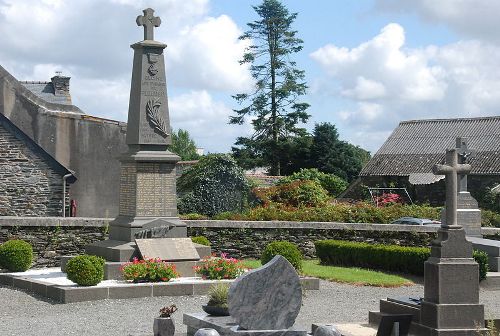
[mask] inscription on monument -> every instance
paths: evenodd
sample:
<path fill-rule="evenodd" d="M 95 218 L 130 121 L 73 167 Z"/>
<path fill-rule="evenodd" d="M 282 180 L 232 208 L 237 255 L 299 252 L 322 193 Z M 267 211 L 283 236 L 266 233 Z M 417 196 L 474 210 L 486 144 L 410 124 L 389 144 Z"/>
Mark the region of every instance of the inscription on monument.
<path fill-rule="evenodd" d="M 136 239 L 135 241 L 140 252 L 140 253 L 144 259 L 149 258 L 158 258 L 165 261 L 197 260 L 200 259 L 199 255 L 190 238 L 152 238 L 150 239 Z"/>
<path fill-rule="evenodd" d="M 141 164 L 138 166 L 137 183 L 137 216 L 145 216 L 171 217 L 177 215 L 175 193 L 175 170 L 173 164 L 156 163 L 154 164 Z"/>

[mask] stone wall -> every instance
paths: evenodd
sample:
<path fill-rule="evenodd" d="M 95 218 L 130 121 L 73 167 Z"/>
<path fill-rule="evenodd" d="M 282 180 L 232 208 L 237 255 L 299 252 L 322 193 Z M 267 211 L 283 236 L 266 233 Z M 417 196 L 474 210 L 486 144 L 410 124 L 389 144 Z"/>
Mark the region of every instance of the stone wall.
<path fill-rule="evenodd" d="M 403 225 L 319 222 L 256 222 L 234 221 L 184 220 L 188 227 L 188 234 L 192 236 L 205 235 L 211 242 L 213 251 L 217 253 L 224 252 L 239 258 L 259 258 L 262 250 L 270 241 L 285 240 L 296 243 L 308 259 L 315 256 L 314 241 L 322 239 L 334 239 L 394 244 L 406 246 L 428 246 L 431 240 L 436 237 L 437 227 L 420 227 Z M 35 267 L 59 266 L 60 256 L 82 254 L 86 245 L 107 238 L 110 219 L 99 218 L 21 217 L 0 216 L 0 244 L 10 239 L 20 239 L 29 241 L 33 245 L 36 256 Z M 500 240 L 500 228 L 482 228 L 483 235 L 487 238 Z"/>
<path fill-rule="evenodd" d="M 77 215 L 88 217 L 115 217 L 118 213 L 119 175 L 120 164 L 117 158 L 128 149 L 125 143 L 126 123 L 94 117 L 85 114 L 75 106 L 50 103 L 43 100 L 35 95 L 21 84 L 0 65 L 0 113 L 5 116 L 14 124 L 65 167 L 74 171 L 78 180 L 71 186 L 70 197 L 77 201 Z"/>
<path fill-rule="evenodd" d="M 62 213 L 62 208 L 63 186 L 62 177 L 57 173 L 38 155 L 29 148 L 20 140 L 0 125 L 0 216 L 60 216 Z"/>

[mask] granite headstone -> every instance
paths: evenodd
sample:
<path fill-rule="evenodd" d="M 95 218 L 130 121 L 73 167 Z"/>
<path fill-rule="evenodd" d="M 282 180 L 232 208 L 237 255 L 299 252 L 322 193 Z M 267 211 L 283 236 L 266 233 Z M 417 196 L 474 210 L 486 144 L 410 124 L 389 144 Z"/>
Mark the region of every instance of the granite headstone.
<path fill-rule="evenodd" d="M 228 303 L 230 315 L 234 318 L 241 328 L 249 330 L 268 330 L 287 329 L 292 327 L 300 310 L 302 301 L 302 289 L 299 277 L 293 266 L 283 257 L 278 255 L 266 264 L 241 276 L 231 285 L 228 296 Z"/>

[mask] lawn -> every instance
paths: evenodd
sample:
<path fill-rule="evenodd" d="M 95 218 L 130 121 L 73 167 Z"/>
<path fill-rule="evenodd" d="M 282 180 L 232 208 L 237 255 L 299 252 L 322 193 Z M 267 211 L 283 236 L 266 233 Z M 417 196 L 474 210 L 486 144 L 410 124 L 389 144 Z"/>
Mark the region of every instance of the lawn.
<path fill-rule="evenodd" d="M 366 269 L 345 267 L 329 266 L 321 265 L 318 260 L 303 260 L 303 275 L 315 277 L 331 281 L 359 285 L 382 287 L 395 287 L 413 285 L 412 281 L 400 276 Z M 260 260 L 248 259 L 243 262 L 249 268 L 256 268 L 261 266 Z"/>

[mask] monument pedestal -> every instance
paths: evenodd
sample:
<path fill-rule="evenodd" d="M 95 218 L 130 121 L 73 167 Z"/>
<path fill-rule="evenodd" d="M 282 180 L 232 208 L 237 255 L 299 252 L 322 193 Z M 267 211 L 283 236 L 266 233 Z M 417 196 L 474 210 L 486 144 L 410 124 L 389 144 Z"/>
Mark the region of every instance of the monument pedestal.
<path fill-rule="evenodd" d="M 466 236 L 482 238 L 481 225 L 481 211 L 478 206 L 478 202 L 471 196 L 470 192 L 466 191 L 459 191 L 457 199 L 457 222 L 461 224 L 465 231 Z M 446 225 L 446 218 L 445 213 L 446 209 L 444 207 L 441 213 L 441 222 Z"/>
<path fill-rule="evenodd" d="M 420 324 L 425 335 L 479 335 L 484 329 L 484 306 L 479 303 L 479 266 L 472 257 L 472 244 L 465 239 L 465 229 L 459 228 L 443 228 L 438 231 L 438 239 L 432 242 L 431 256 L 425 263 L 424 298 L 421 303 L 420 318 Z"/>

